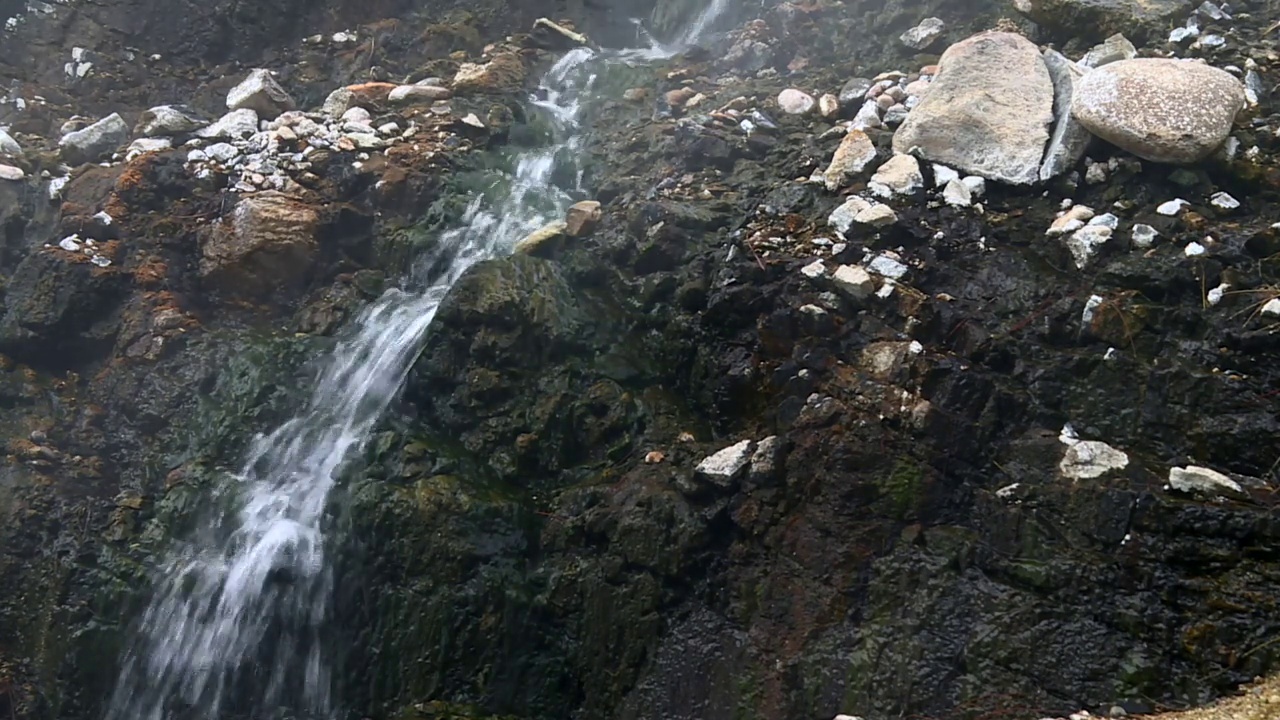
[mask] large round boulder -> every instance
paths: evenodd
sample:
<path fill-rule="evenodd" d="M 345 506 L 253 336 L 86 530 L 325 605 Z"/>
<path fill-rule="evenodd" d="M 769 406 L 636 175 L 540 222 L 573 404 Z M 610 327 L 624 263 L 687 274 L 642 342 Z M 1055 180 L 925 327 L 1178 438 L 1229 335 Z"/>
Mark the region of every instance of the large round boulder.
<path fill-rule="evenodd" d="M 1143 58 L 1115 62 L 1089 72 L 1078 82 L 1072 103 L 1072 116 L 1095 135 L 1145 160 L 1169 163 L 1190 163 L 1203 159 L 1221 145 L 1230 132 L 1236 114 L 1245 106 L 1245 92 L 1241 83 L 1225 71 L 1195 61 Z"/>
<path fill-rule="evenodd" d="M 1054 86 L 1039 49 L 1024 37 L 1013 32 L 983 32 L 949 47 L 939 62 L 939 74 L 918 106 L 910 113 L 893 138 L 893 150 L 958 169 L 964 173 L 1013 184 L 1029 184 L 1039 180 L 1039 170 L 1053 119 Z"/>

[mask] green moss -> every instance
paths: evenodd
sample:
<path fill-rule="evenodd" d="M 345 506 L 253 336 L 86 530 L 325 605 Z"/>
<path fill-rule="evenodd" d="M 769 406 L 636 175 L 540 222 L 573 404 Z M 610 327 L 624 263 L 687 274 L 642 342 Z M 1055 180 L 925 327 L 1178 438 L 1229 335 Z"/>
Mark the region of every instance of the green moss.
<path fill-rule="evenodd" d="M 877 481 L 876 485 L 880 495 L 879 508 L 890 516 L 900 520 L 905 520 L 915 515 L 923 503 L 923 494 L 926 483 L 926 469 L 920 464 L 911 458 L 900 458 L 895 463 L 890 473 Z"/>

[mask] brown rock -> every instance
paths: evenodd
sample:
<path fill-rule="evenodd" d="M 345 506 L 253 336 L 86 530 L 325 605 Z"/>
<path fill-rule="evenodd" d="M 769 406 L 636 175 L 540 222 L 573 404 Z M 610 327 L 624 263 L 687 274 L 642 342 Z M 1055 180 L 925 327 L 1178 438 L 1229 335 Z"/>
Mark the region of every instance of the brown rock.
<path fill-rule="evenodd" d="M 693 89 L 686 87 L 682 87 L 666 92 L 665 99 L 668 105 L 674 109 L 681 109 L 697 94 Z"/>
<path fill-rule="evenodd" d="M 201 240 L 202 257 L 199 268 L 200 277 L 215 287 L 234 294 L 265 295 L 278 288 L 296 288 L 307 281 L 317 246 L 316 237 L 321 219 L 316 208 L 277 191 L 267 191 L 243 198 L 225 219 L 209 228 Z"/>
<path fill-rule="evenodd" d="M 525 67 L 519 56 L 513 53 L 500 53 L 486 64 L 463 63 L 453 79 L 453 91 L 460 93 L 467 92 L 500 93 L 516 91 L 522 86 L 526 72 Z"/>
<path fill-rule="evenodd" d="M 565 220 L 566 226 L 566 233 L 569 237 L 578 238 L 592 234 L 598 226 L 602 216 L 601 204 L 597 201 L 582 201 L 574 205 L 567 211 Z"/>
<path fill-rule="evenodd" d="M 530 234 L 515 245 L 513 252 L 517 254 L 523 254 L 546 259 L 552 259 L 558 254 L 562 247 L 567 234 L 566 230 L 567 226 L 565 222 L 559 221 L 549 224 Z"/>

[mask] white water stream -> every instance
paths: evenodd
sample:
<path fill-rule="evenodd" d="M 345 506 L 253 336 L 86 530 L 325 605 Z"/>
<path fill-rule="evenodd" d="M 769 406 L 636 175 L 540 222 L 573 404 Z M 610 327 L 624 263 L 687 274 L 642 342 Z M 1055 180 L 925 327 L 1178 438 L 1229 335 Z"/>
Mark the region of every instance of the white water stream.
<path fill-rule="evenodd" d="M 290 421 L 254 441 L 232 490 L 240 500 L 228 514 L 211 513 L 194 537 L 173 549 L 126 655 L 120 678 L 108 707 L 107 720 L 215 719 L 234 711 L 264 718 L 286 708 L 318 718 L 331 717 L 330 670 L 321 636 L 334 580 L 325 555 L 326 504 L 342 462 L 361 448 L 401 386 L 439 304 L 453 284 L 476 262 L 506 254 L 524 236 L 563 215 L 578 188 L 557 188 L 552 173 L 570 163 L 577 179 L 585 103 L 592 98 L 599 74 L 613 63 L 637 64 L 667 57 L 699 40 L 732 0 L 712 0 L 675 41 L 634 50 L 593 52 L 582 48 L 567 53 L 545 76 L 537 107 L 555 126 L 550 144 L 518 154 L 508 191 L 499 199 L 476 198 L 458 228 L 444 233 L 431 257 L 422 258 L 402 289 L 392 289 L 360 315 L 353 330 L 328 359 L 305 406 Z"/>

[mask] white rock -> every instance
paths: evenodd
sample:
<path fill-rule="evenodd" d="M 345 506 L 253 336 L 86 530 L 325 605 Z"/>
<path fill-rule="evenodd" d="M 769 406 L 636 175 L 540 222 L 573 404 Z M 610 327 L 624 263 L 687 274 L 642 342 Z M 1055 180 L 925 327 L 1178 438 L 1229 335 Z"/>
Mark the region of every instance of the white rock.
<path fill-rule="evenodd" d="M 1055 237 L 1071 233 L 1081 228 L 1095 216 L 1092 208 L 1082 205 L 1075 205 L 1056 218 L 1046 232 L 1047 237 Z"/>
<path fill-rule="evenodd" d="M 801 268 L 801 274 L 812 280 L 824 277 L 826 273 L 826 269 L 824 263 L 820 260 L 816 260 Z"/>
<path fill-rule="evenodd" d="M 1260 311 L 1263 315 L 1275 317 L 1280 317 L 1280 298 L 1273 298 L 1263 304 Z"/>
<path fill-rule="evenodd" d="M 4 129 L 0 129 L 0 155 L 7 155 L 20 158 L 23 154 L 22 148 Z"/>
<path fill-rule="evenodd" d="M 840 103 L 838 97 L 831 93 L 826 93 L 821 96 L 818 101 L 819 112 L 823 118 L 833 118 L 839 113 L 840 107 Z"/>
<path fill-rule="evenodd" d="M 131 160 L 140 155 L 151 152 L 158 152 L 172 148 L 172 138 L 168 137 L 144 137 L 133 141 L 126 150 L 126 161 Z"/>
<path fill-rule="evenodd" d="M 874 128 L 880 128 L 883 124 L 879 107 L 874 100 L 867 100 L 860 108 L 856 114 L 851 124 L 851 128 L 862 130 Z"/>
<path fill-rule="evenodd" d="M 1184 468 L 1171 468 L 1168 479 L 1169 487 L 1176 491 L 1190 493 L 1199 493 L 1212 496 L 1224 496 L 1245 497 L 1246 493 L 1240 484 L 1223 474 L 1208 468 L 1197 466 L 1188 466 Z"/>
<path fill-rule="evenodd" d="M 103 156 L 116 150 L 128 140 L 130 132 L 128 127 L 118 113 L 113 114 L 85 128 L 66 134 L 59 143 L 63 158 L 70 164 L 75 165 L 97 161 Z"/>
<path fill-rule="evenodd" d="M 792 115 L 802 115 L 811 112 L 816 104 L 816 100 L 810 95 L 794 88 L 789 88 L 781 92 L 777 99 L 778 104 L 783 112 Z"/>
<path fill-rule="evenodd" d="M 49 200 L 57 200 L 61 195 L 62 190 L 69 181 L 69 176 L 60 176 L 62 177 L 53 178 L 50 182 L 48 188 Z"/>
<path fill-rule="evenodd" d="M 877 256 L 870 262 L 868 267 L 871 271 L 888 278 L 895 280 L 902 279 L 910 269 L 898 259 L 887 254 L 882 254 Z"/>
<path fill-rule="evenodd" d="M 342 114 L 340 119 L 345 123 L 354 123 L 364 125 L 369 124 L 372 119 L 372 115 L 366 108 L 358 107 L 351 107 Z"/>
<path fill-rule="evenodd" d="M 77 234 L 73 234 L 59 241 L 59 247 L 64 250 L 70 252 L 79 252 L 82 247 L 80 239 Z"/>
<path fill-rule="evenodd" d="M 946 166 L 934 163 L 931 167 L 933 174 L 935 187 L 944 188 L 953 180 L 961 179 L 959 173 L 953 169 Z"/>
<path fill-rule="evenodd" d="M 192 132 L 204 126 L 205 122 L 198 117 L 182 108 L 170 105 L 163 105 L 153 107 L 142 113 L 134 130 L 135 134 L 145 137 L 168 136 Z"/>
<path fill-rule="evenodd" d="M 432 102 L 432 101 L 448 99 L 452 97 L 452 92 L 447 88 L 429 85 L 421 85 L 415 84 L 398 86 L 390 91 L 388 100 L 393 103 L 412 101 Z"/>
<path fill-rule="evenodd" d="M 866 269 L 856 266 L 842 265 L 836 269 L 832 277 L 835 288 L 843 294 L 855 300 L 862 300 L 870 296 L 876 289 L 876 283 Z"/>
<path fill-rule="evenodd" d="M 1184 254 L 1188 257 L 1194 257 L 1203 255 L 1206 251 L 1205 246 L 1197 242 L 1193 241 L 1188 243 L 1184 249 Z"/>
<path fill-rule="evenodd" d="M 970 175 L 962 178 L 962 182 L 969 188 L 972 197 L 976 199 L 985 195 L 986 187 L 986 179 L 979 176 Z"/>
<path fill-rule="evenodd" d="M 885 188 L 877 193 L 885 197 L 893 195 L 911 195 L 923 187 L 923 176 L 917 159 L 911 155 L 899 154 L 891 158 L 878 169 L 871 179 L 870 190 L 877 185 Z"/>
<path fill-rule="evenodd" d="M 1156 213 L 1167 216 L 1176 216 L 1190 203 L 1180 198 L 1168 201 L 1159 205 L 1156 209 Z"/>
<path fill-rule="evenodd" d="M 0 180 L 7 181 L 22 181 L 25 177 L 25 172 L 20 168 L 8 165 L 0 164 Z"/>
<path fill-rule="evenodd" d="M 212 145 L 205 149 L 206 156 L 210 159 L 225 165 L 240 155 L 240 150 L 233 145 L 224 142 Z"/>
<path fill-rule="evenodd" d="M 1179 27 L 1171 31 L 1167 41 L 1173 44 L 1180 44 L 1199 35 L 1200 31 L 1197 26 L 1187 25 L 1189 26 Z"/>
<path fill-rule="evenodd" d="M 1105 213 L 1100 215 L 1096 215 L 1087 222 L 1087 225 L 1098 225 L 1107 227 L 1115 230 L 1119 224 L 1119 218 L 1115 215 L 1111 213 Z"/>
<path fill-rule="evenodd" d="M 1104 302 L 1104 298 L 1098 295 L 1094 294 L 1087 299 L 1086 303 L 1081 315 L 1081 324 L 1087 326 L 1093 321 L 1095 309 Z"/>
<path fill-rule="evenodd" d="M 1230 285 L 1226 283 L 1222 283 L 1218 286 L 1209 290 L 1206 294 L 1206 298 L 1210 306 L 1215 306 L 1219 304 L 1230 289 Z"/>
<path fill-rule="evenodd" d="M 273 119 L 285 111 L 292 110 L 297 106 L 288 94 L 276 81 L 269 70 L 259 68 L 251 71 L 247 78 L 229 92 L 226 101 L 227 109 L 234 110 L 249 108 L 256 111 L 258 115 L 267 119 Z"/>
<path fill-rule="evenodd" d="M 727 487 L 746 469 L 751 459 L 754 443 L 750 440 L 744 440 L 731 446 L 727 447 L 704 459 L 697 465 L 695 472 L 700 476 L 720 486 Z"/>
<path fill-rule="evenodd" d="M 1112 471 L 1124 469 L 1130 463 L 1127 454 L 1103 442 L 1097 441 L 1079 441 L 1069 446 L 1059 466 L 1059 470 L 1065 477 L 1075 480 L 1098 478 Z"/>
<path fill-rule="evenodd" d="M 858 214 L 870 208 L 872 204 L 859 196 L 851 196 L 831 213 L 827 223 L 843 235 L 849 232 Z"/>
<path fill-rule="evenodd" d="M 895 212 L 887 205 L 877 203 L 858 213 L 854 218 L 854 222 L 867 225 L 878 228 L 887 226 L 897 222 L 898 218 Z"/>
<path fill-rule="evenodd" d="M 250 136 L 258 132 L 259 122 L 259 114 L 254 110 L 247 107 L 229 112 L 211 125 L 195 132 L 195 136 L 206 139 L 242 139 Z"/>
<path fill-rule="evenodd" d="M 1224 211 L 1229 211 L 1237 209 L 1241 206 L 1241 203 L 1231 195 L 1225 192 L 1219 192 L 1210 197 L 1210 204 L 1214 207 Z"/>
<path fill-rule="evenodd" d="M 1134 246 L 1143 249 L 1151 247 L 1158 235 L 1158 233 L 1154 227 L 1146 224 L 1135 224 L 1131 230 L 1131 236 Z"/>
<path fill-rule="evenodd" d="M 1115 62 L 1132 59 L 1137 56 L 1137 48 L 1122 34 L 1117 33 L 1109 37 L 1102 43 L 1093 47 L 1079 62 L 1080 67 L 1086 69 L 1094 69 Z"/>
<path fill-rule="evenodd" d="M 968 186 L 958 178 L 953 178 L 947 184 L 943 191 L 942 195 L 945 202 L 949 205 L 956 207 L 968 207 L 972 205 L 972 194 Z"/>
<path fill-rule="evenodd" d="M 934 43 L 942 34 L 945 28 L 944 22 L 937 17 L 930 17 L 923 20 L 916 26 L 907 31 L 900 36 L 900 41 L 908 47 L 917 50 L 924 50 Z"/>
<path fill-rule="evenodd" d="M 1114 231 L 1105 225 L 1088 225 L 1077 230 L 1067 239 L 1066 244 L 1071 253 L 1078 268 L 1083 269 L 1101 245 L 1105 244 L 1112 236 Z"/>

